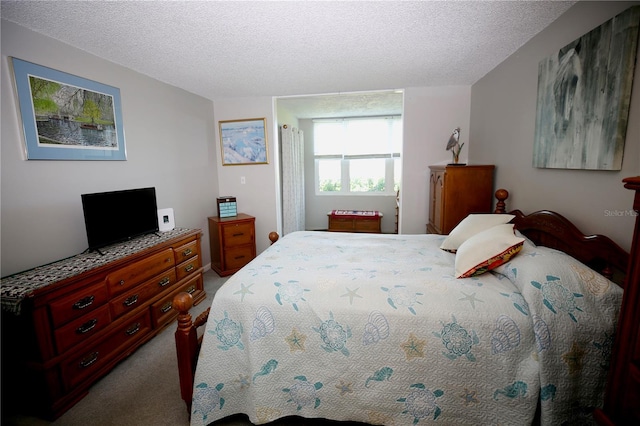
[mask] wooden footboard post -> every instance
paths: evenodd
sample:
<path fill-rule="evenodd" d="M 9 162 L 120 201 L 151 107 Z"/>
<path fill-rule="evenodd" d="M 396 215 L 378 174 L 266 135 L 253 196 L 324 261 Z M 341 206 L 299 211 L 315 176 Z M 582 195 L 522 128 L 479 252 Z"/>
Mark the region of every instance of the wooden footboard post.
<path fill-rule="evenodd" d="M 494 212 L 494 213 L 498 214 L 502 214 L 506 213 L 505 202 L 509 195 L 508 191 L 504 189 L 499 189 L 495 192 L 495 196 L 498 201 L 497 200 L 496 208 Z"/>
<path fill-rule="evenodd" d="M 187 406 L 187 410 L 190 415 L 191 409 L 194 376 L 198 345 L 197 331 L 192 325 L 192 318 L 189 311 L 193 304 L 193 299 L 190 293 L 182 292 L 174 297 L 173 303 L 172 307 L 179 312 L 177 321 L 178 325 L 175 334 L 178 368 L 180 383 L 181 395 Z"/>

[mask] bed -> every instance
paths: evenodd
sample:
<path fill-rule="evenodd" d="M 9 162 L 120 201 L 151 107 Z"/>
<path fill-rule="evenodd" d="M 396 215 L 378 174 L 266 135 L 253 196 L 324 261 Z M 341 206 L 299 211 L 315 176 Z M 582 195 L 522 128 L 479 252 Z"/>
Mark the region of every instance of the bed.
<path fill-rule="evenodd" d="M 563 216 L 546 210 L 527 215 L 519 211 L 504 213 L 505 190 L 497 191 L 499 224 L 492 226 L 512 229 L 499 261 L 492 257 L 478 269 L 459 264 L 468 253 L 473 257 L 488 243 L 480 237 L 480 245 L 466 245 L 473 238 L 461 238 L 453 251 L 447 246 L 455 235 L 407 235 L 295 232 L 284 236 L 233 276 L 218 291 L 209 310 L 192 322 L 189 296 L 181 293 L 173 302 L 179 313 L 176 340 L 182 393 L 193 425 L 204 425 L 237 413 L 245 413 L 253 424 L 267 423 L 287 415 L 388 425 L 443 424 L 547 424 L 580 423 L 602 402 L 610 354 L 622 296 L 623 273 L 627 268 L 628 254 L 606 236 L 585 236 Z M 196 328 L 205 325 L 199 338 Z M 476 231 L 475 237 L 490 233 Z"/>

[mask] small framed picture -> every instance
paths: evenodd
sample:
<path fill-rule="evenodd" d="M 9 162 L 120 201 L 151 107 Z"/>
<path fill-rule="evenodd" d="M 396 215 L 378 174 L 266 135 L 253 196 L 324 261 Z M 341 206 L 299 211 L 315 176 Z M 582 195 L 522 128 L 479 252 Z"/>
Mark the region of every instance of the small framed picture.
<path fill-rule="evenodd" d="M 11 57 L 24 132 L 26 148 L 26 156 L 28 160 L 127 160 L 122 122 L 120 90 L 114 87 Z"/>
<path fill-rule="evenodd" d="M 234 165 L 268 164 L 267 138 L 266 131 L 266 118 L 253 118 L 236 120 L 220 121 L 219 126 L 221 146 L 222 162 L 223 166 Z"/>

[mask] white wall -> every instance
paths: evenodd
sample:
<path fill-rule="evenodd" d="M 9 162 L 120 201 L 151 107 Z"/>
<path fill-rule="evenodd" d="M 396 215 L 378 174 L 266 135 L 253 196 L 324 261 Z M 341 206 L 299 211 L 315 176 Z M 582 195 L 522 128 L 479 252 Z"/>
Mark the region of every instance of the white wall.
<path fill-rule="evenodd" d="M 404 98 L 404 136 L 400 215 L 400 232 L 404 234 L 416 234 L 425 233 L 428 220 L 429 174 L 429 166 L 435 164 L 445 164 L 452 161 L 451 151 L 446 151 L 446 145 L 454 128 L 461 127 L 460 143 L 465 143 L 459 161 L 464 163 L 485 164 L 470 155 L 469 147 L 475 142 L 469 140 L 471 87 L 465 86 L 451 86 L 449 87 L 415 88 L 406 88 Z"/>
<path fill-rule="evenodd" d="M 535 130 L 538 62 L 600 25 L 637 2 L 589 2 L 581 1 L 473 86 L 471 100 L 471 141 L 469 153 L 474 160 L 496 164 L 496 186 L 508 189 L 511 194 L 507 203 L 508 209 L 519 209 L 526 213 L 547 209 L 558 211 L 576 224 L 584 233 L 601 233 L 609 235 L 626 250 L 630 249 L 634 220 L 631 211 L 633 193 L 623 188 L 622 178 L 640 175 L 640 67 L 637 63 L 622 167 L 622 171 L 603 171 L 540 169 L 532 167 L 533 146 Z"/>
<path fill-rule="evenodd" d="M 1 24 L 1 91 L 2 95 L 1 166 L 1 262 L 0 277 L 80 253 L 87 248 L 87 243 L 80 194 L 87 193 L 150 186 L 156 186 L 158 208 L 174 208 L 176 226 L 201 229 L 206 233 L 208 217 L 216 213 L 215 200 L 218 194 L 218 185 L 215 165 L 218 161 L 213 118 L 213 105 L 211 101 L 160 82 L 3 20 Z M 127 161 L 27 161 L 23 153 L 24 140 L 8 57 L 15 57 L 120 88 L 127 155 Z M 208 237 L 204 236 L 202 245 L 203 264 L 210 264 Z"/>
<path fill-rule="evenodd" d="M 276 128 L 273 115 L 274 103 L 272 97 L 261 97 L 259 98 L 245 98 L 223 99 L 214 101 L 214 109 L 215 125 L 217 130 L 220 121 L 240 119 L 266 118 L 267 126 L 267 135 L 268 164 L 244 165 L 231 165 L 223 166 L 221 160 L 216 160 L 220 194 L 236 196 L 237 200 L 238 211 L 255 217 L 256 245 L 258 254 L 271 245 L 267 235 L 274 230 L 281 234 L 280 220 L 277 210 L 280 203 L 276 189 L 278 185 L 279 158 L 277 154 L 279 149 Z M 219 132 L 216 132 L 216 145 L 217 153 L 221 152 Z M 240 183 L 243 176 L 246 183 Z"/>

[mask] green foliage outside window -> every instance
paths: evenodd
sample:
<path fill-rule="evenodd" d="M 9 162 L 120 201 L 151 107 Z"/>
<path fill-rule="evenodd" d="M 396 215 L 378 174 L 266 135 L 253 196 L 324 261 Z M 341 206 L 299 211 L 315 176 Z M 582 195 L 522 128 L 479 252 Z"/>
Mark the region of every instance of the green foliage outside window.
<path fill-rule="evenodd" d="M 371 178 L 365 179 L 359 178 L 351 180 L 350 185 L 350 190 L 353 192 L 384 192 L 385 188 L 385 180 L 382 178 L 376 182 Z"/>
<path fill-rule="evenodd" d="M 321 192 L 339 192 L 341 189 L 341 183 L 340 181 L 328 180 L 324 180 L 320 182 L 319 188 Z"/>
<path fill-rule="evenodd" d="M 350 186 L 350 192 L 385 192 L 385 180 L 381 178 L 376 182 L 371 178 L 365 179 L 359 178 L 351 181 Z M 321 192 L 341 192 L 341 182 L 333 180 L 324 180 L 320 182 L 319 188 Z"/>

